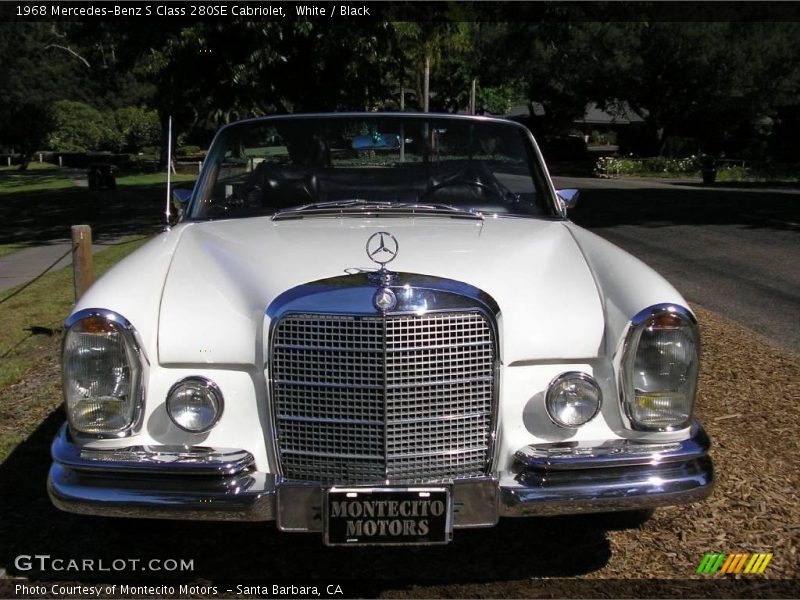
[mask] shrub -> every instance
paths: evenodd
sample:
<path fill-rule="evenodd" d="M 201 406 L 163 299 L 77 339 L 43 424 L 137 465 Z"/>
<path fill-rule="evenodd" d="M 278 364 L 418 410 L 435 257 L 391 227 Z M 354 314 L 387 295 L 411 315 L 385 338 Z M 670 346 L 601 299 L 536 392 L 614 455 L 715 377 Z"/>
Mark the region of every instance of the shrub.
<path fill-rule="evenodd" d="M 119 137 L 112 120 L 105 114 L 85 103 L 67 100 L 61 100 L 54 103 L 51 108 L 54 125 L 47 139 L 48 146 L 53 150 L 65 152 L 81 152 L 105 149 L 114 149 L 118 145 Z"/>
<path fill-rule="evenodd" d="M 601 157 L 597 162 L 594 170 L 595 176 L 629 175 L 680 175 L 693 174 L 699 171 L 701 167 L 699 156 L 689 156 L 691 157 L 679 158 L 653 157 L 639 159 L 633 158 Z"/>
<path fill-rule="evenodd" d="M 181 145 L 177 151 L 177 155 L 181 157 L 196 156 L 203 154 L 203 149 L 198 146 L 194 145 Z"/>
<path fill-rule="evenodd" d="M 716 178 L 717 181 L 741 181 L 747 179 L 750 175 L 749 170 L 742 166 L 729 166 L 727 165 L 717 169 Z"/>
<path fill-rule="evenodd" d="M 128 152 L 137 153 L 143 150 L 146 146 L 158 144 L 161 134 L 160 122 L 156 111 L 137 107 L 126 107 L 117 109 L 113 113 L 113 118 L 120 141 L 119 149 Z"/>

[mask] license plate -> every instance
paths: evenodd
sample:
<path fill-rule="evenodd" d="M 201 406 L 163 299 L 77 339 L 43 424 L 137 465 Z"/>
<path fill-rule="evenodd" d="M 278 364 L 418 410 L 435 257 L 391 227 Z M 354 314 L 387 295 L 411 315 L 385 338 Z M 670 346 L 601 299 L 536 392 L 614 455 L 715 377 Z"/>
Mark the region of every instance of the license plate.
<path fill-rule="evenodd" d="M 450 492 L 448 488 L 331 488 L 325 495 L 324 526 L 325 543 L 329 545 L 366 545 L 375 544 L 394 545 L 417 544 L 443 544 L 450 541 L 452 530 L 452 512 Z"/>

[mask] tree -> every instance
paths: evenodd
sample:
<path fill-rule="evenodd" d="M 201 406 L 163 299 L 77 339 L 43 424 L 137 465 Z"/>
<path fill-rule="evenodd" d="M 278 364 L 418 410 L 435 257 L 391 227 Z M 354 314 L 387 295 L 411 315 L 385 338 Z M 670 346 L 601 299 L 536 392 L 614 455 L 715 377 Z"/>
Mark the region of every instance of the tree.
<path fill-rule="evenodd" d="M 49 114 L 49 107 L 54 101 L 67 97 L 78 100 L 86 100 L 93 94 L 86 65 L 72 54 L 61 50 L 56 46 L 69 46 L 65 41 L 65 30 L 51 23 L 0 22 L 0 55 L 3 59 L 0 63 L 0 88 L 3 93 L 0 108 L 0 145 L 6 145 L 23 154 L 21 169 L 26 169 L 33 152 L 40 149 L 45 140 L 52 121 Z M 66 29 L 73 24 L 65 24 Z"/>
<path fill-rule="evenodd" d="M 741 152 L 741 141 L 753 135 L 755 123 L 759 118 L 775 114 L 776 107 L 783 103 L 798 105 L 798 65 L 795 57 L 800 50 L 798 25 L 794 23 L 654 23 L 628 24 L 625 51 L 627 60 L 615 79 L 616 89 L 607 94 L 628 101 L 646 120 L 652 142 L 645 151 L 654 154 L 668 152 L 671 145 L 682 153 L 701 151 L 716 155 L 725 151 Z M 673 144 L 674 140 L 687 140 L 692 147 Z"/>
<path fill-rule="evenodd" d="M 4 117 L 5 123 L 2 127 L 2 134 L 4 142 L 22 155 L 20 170 L 26 170 L 35 151 L 42 148 L 53 125 L 52 113 L 39 102 L 21 102 L 12 105 L 8 104 L 0 108 L 0 113 Z"/>
<path fill-rule="evenodd" d="M 81 152 L 115 148 L 120 141 L 112 118 L 86 103 L 67 100 L 60 100 L 53 104 L 51 110 L 53 122 L 53 127 L 47 138 L 47 144 L 51 149 L 66 152 Z"/>
<path fill-rule="evenodd" d="M 158 145 L 160 136 L 160 125 L 158 115 L 156 111 L 138 107 L 125 107 L 114 110 L 112 116 L 119 142 L 117 149 L 126 152 L 140 152 L 145 146 Z"/>

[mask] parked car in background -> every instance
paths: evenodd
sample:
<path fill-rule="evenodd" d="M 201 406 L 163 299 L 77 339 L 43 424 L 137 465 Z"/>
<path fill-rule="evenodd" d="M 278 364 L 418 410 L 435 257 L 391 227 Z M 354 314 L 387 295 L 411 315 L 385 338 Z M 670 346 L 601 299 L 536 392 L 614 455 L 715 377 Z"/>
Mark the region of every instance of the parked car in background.
<path fill-rule="evenodd" d="M 695 502 L 711 493 L 714 477 L 708 438 L 693 417 L 700 351 L 697 323 L 686 301 L 660 276 L 632 256 L 567 220 L 567 209 L 577 201 L 577 190 L 555 190 L 534 139 L 525 127 L 500 119 L 446 115 L 369 113 L 269 117 L 229 124 L 218 133 L 193 192 L 179 190 L 180 222 L 114 267 L 82 297 L 67 320 L 63 351 L 63 380 L 68 421 L 54 441 L 48 493 L 57 507 L 77 513 L 108 516 L 273 521 L 281 531 L 317 531 L 327 545 L 448 543 L 458 528 L 494 526 L 501 517 L 629 510 Z"/>
<path fill-rule="evenodd" d="M 113 164 L 107 163 L 94 163 L 87 169 L 87 174 L 88 186 L 90 190 L 94 190 L 105 189 L 112 190 L 116 189 L 116 168 Z"/>

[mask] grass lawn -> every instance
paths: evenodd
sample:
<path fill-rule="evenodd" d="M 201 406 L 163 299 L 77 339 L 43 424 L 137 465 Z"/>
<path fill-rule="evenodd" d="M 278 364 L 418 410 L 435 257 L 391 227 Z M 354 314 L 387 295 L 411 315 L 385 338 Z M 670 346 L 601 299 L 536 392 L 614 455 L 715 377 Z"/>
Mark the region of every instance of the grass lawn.
<path fill-rule="evenodd" d="M 17 166 L 7 167 L 0 167 L 0 195 L 63 189 L 76 187 L 75 180 L 68 176 L 55 165 L 47 163 L 32 162 L 26 171 L 19 171 Z M 146 173 L 122 174 L 117 176 L 117 186 L 157 186 L 166 184 L 166 174 L 162 172 Z M 179 184 L 190 182 L 193 184 L 197 178 L 197 174 L 187 174 L 180 173 L 172 175 L 171 182 Z"/>
<path fill-rule="evenodd" d="M 46 163 L 39 163 L 35 162 L 30 164 L 26 171 L 19 171 L 16 166 L 0 168 L 0 195 L 32 192 L 72 188 L 76 185 L 73 179 L 68 177 L 54 165 Z"/>
<path fill-rule="evenodd" d="M 62 402 L 59 384 L 59 353 L 62 325 L 74 302 L 72 267 L 66 267 L 56 272 L 47 274 L 21 293 L 0 306 L 0 461 L 40 423 L 42 419 Z M 95 275 L 97 278 L 125 256 L 146 242 L 147 238 L 135 237 L 95 254 L 93 260 Z M 35 386 L 36 393 L 25 392 L 30 386 L 25 384 L 37 380 L 48 382 L 45 390 Z M 0 293 L 0 300 L 13 293 L 14 289 Z"/>
<path fill-rule="evenodd" d="M 17 244 L 0 244 L 0 257 L 10 254 L 24 247 L 23 245 Z"/>
<path fill-rule="evenodd" d="M 117 186 L 143 186 L 166 185 L 166 173 L 160 172 L 158 173 L 146 173 L 123 175 L 117 177 Z M 173 174 L 171 178 L 172 184 L 178 184 L 188 182 L 194 182 L 197 178 L 197 174 Z"/>

